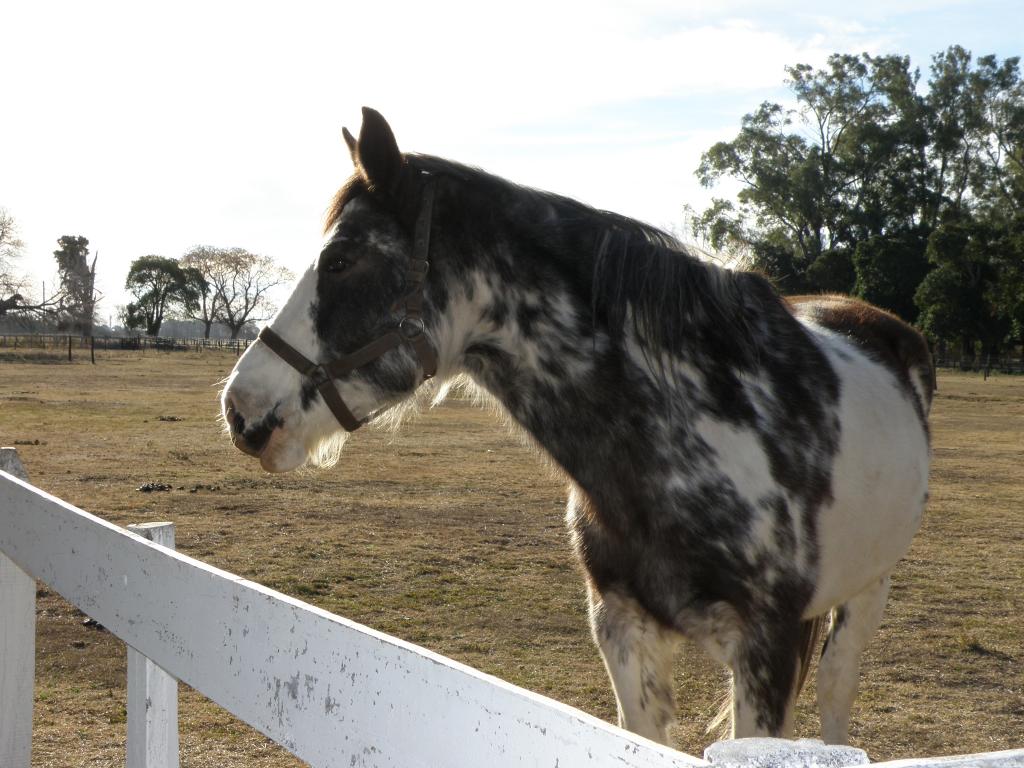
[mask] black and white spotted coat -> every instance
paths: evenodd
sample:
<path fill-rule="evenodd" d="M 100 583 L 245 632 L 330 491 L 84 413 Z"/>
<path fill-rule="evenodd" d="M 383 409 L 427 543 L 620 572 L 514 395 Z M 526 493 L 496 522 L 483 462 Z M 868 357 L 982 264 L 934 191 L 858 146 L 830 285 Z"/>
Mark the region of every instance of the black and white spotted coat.
<path fill-rule="evenodd" d="M 358 171 L 335 200 L 327 243 L 271 326 L 310 359 L 329 360 L 357 347 L 397 320 L 419 182 L 429 174 L 437 188 L 424 311 L 427 333 L 439 356 L 435 393 L 460 378 L 490 395 L 561 469 L 569 483 L 568 523 L 573 545 L 588 574 L 591 624 L 615 689 L 623 726 L 663 741 L 673 712 L 671 666 L 674 646 L 685 635 L 733 670 L 732 725 L 736 736 L 788 734 L 798 682 L 818 617 L 833 616 L 817 687 L 825 740 L 845 742 L 860 652 L 881 620 L 890 572 L 918 527 L 926 497 L 931 374 L 927 350 L 915 332 L 881 311 L 839 296 L 786 303 L 762 277 L 703 264 L 648 227 L 435 158 L 399 155 L 387 123 L 369 111 L 353 155 Z M 260 343 L 240 358 L 223 397 L 250 425 L 241 431 L 268 470 L 281 472 L 336 451 L 344 435 L 312 386 Z M 335 383 L 356 418 L 385 413 L 412 399 L 423 377 L 412 351 L 400 348 Z M 380 191 L 406 188 L 405 199 Z"/>

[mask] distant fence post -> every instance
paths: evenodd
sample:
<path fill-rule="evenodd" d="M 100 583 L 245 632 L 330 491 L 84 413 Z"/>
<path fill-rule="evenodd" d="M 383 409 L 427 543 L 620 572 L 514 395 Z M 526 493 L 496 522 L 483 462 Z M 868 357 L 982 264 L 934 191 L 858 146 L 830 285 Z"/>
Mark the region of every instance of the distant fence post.
<path fill-rule="evenodd" d="M 0 551 L 0 655 L 0 766 L 7 768 L 30 768 L 34 688 L 36 581 Z M 15 448 L 0 448 L 0 470 L 27 482 L 27 476 Z"/>
<path fill-rule="evenodd" d="M 127 646 L 127 768 L 179 768 L 178 700 L 177 680 L 143 655 Z M 127 529 L 155 543 L 171 549 L 175 548 L 175 528 L 172 522 L 129 525 Z"/>

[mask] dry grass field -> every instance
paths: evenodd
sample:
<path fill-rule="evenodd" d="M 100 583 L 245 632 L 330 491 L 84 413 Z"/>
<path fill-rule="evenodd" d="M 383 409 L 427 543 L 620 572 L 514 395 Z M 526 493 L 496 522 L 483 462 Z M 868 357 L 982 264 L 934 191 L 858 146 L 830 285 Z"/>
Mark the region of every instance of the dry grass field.
<path fill-rule="evenodd" d="M 582 581 L 570 554 L 562 520 L 564 484 L 490 414 L 456 398 L 409 423 L 396 435 L 366 429 L 352 437 L 337 468 L 311 473 L 269 477 L 228 443 L 217 422 L 217 383 L 235 363 L 231 353 L 104 353 L 97 363 L 0 361 L 0 445 L 16 444 L 35 485 L 116 523 L 172 520 L 180 551 L 612 720 L 615 702 L 586 626 Z M 921 533 L 897 571 L 886 621 L 866 655 L 851 739 L 876 759 L 1024 747 L 1024 379 L 944 373 L 933 412 L 934 454 L 931 501 Z M 83 626 L 83 615 L 41 586 L 33 766 L 123 766 L 125 729 L 125 649 L 110 634 Z M 183 685 L 181 705 L 182 765 L 190 768 L 300 765 L 296 760 Z M 724 692 L 724 674 L 691 647 L 678 660 L 676 747 L 697 755 L 712 738 L 703 731 Z M 799 736 L 817 736 L 812 679 L 800 700 Z M 147 482 L 168 483 L 169 491 L 146 493 L 135 490 Z"/>

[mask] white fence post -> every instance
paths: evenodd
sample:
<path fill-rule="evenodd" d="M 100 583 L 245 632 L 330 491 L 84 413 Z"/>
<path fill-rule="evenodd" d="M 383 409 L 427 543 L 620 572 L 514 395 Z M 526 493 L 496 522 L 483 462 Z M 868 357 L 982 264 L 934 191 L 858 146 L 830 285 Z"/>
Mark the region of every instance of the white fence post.
<path fill-rule="evenodd" d="M 870 762 L 866 752 L 858 748 L 842 745 L 826 745 L 818 739 L 802 739 L 794 740 L 778 738 L 756 737 L 718 741 L 704 750 L 704 758 L 714 768 L 848 768 L 854 766 L 866 766 Z"/>
<path fill-rule="evenodd" d="M 179 768 L 178 707 L 177 680 L 129 645 L 127 651 L 127 747 L 126 760 L 127 768 Z M 171 549 L 175 548 L 175 528 L 173 523 L 162 522 L 128 525 L 129 530 L 155 543 Z"/>
<path fill-rule="evenodd" d="M 35 621 L 35 580 L 0 551 L 0 766 L 15 768 L 30 768 L 33 707 L 34 699 Z M 0 448 L 0 470 L 27 482 L 27 476 L 15 448 Z"/>

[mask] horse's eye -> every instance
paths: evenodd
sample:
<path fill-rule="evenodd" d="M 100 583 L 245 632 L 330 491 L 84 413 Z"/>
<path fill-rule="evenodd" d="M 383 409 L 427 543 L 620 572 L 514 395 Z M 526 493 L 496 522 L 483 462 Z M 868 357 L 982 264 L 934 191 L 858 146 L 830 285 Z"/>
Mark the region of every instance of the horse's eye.
<path fill-rule="evenodd" d="M 350 264 L 346 259 L 339 258 L 331 261 L 326 265 L 326 271 L 330 273 L 341 273 L 345 271 L 349 268 Z"/>

